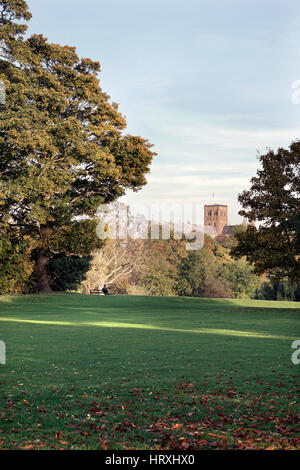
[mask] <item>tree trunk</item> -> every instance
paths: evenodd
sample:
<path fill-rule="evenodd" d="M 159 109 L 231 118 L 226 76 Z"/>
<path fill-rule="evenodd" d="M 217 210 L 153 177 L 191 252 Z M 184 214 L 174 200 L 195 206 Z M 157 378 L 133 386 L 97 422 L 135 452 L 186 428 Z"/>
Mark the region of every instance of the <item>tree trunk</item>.
<path fill-rule="evenodd" d="M 37 265 L 37 292 L 44 293 L 48 293 L 52 292 L 52 290 L 50 286 L 48 274 L 47 269 L 47 264 L 50 258 L 45 255 L 41 254 L 38 256 Z"/>
<path fill-rule="evenodd" d="M 53 292 L 50 285 L 47 267 L 50 258 L 45 253 L 49 244 L 49 240 L 54 232 L 54 228 L 47 224 L 40 224 L 40 235 L 42 243 L 42 247 L 40 253 L 38 254 L 37 265 L 37 292 L 44 293 L 48 293 Z"/>

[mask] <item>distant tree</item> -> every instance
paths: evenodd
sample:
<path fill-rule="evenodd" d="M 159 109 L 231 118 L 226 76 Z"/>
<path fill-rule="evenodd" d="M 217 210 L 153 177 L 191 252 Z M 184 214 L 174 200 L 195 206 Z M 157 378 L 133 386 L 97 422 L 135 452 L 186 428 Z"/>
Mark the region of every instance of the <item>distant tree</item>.
<path fill-rule="evenodd" d="M 209 298 L 233 298 L 234 296 L 230 282 L 224 279 L 220 278 L 214 278 L 208 277 L 206 280 L 205 286 L 204 297 Z"/>
<path fill-rule="evenodd" d="M 146 257 L 146 264 L 144 268 L 144 274 L 139 282 L 139 284 L 147 290 L 151 295 L 176 295 L 177 283 L 178 285 L 180 274 L 180 265 L 187 256 L 186 241 L 174 239 L 174 235 L 172 232 L 170 240 L 148 240 L 144 241 L 144 249 Z"/>
<path fill-rule="evenodd" d="M 143 275 L 139 283 L 140 287 L 141 285 L 149 295 L 160 296 L 168 296 L 175 295 L 174 291 L 175 287 L 175 283 L 173 279 L 169 277 L 169 273 L 167 269 L 161 266 L 159 270 L 155 269 L 155 265 L 151 265 L 147 271 L 146 275 Z"/>
<path fill-rule="evenodd" d="M 253 270 L 245 258 L 237 261 L 230 256 L 230 249 L 215 241 L 212 251 L 210 246 L 197 251 L 190 252 L 186 258 L 182 260 L 181 266 L 179 272 L 178 284 L 177 291 L 178 295 L 219 298 L 244 297 L 248 298 L 254 296 L 257 288 L 261 285 L 261 279 L 253 273 Z"/>
<path fill-rule="evenodd" d="M 300 283 L 293 283 L 286 281 L 277 282 L 273 280 L 268 280 L 263 282 L 261 286 L 256 290 L 255 298 L 263 300 L 273 300 L 296 301 L 300 301 Z"/>
<path fill-rule="evenodd" d="M 190 251 L 187 257 L 183 259 L 180 267 L 178 284 L 177 291 L 179 295 L 199 297 L 203 297 L 205 292 L 206 281 L 207 273 L 207 262 L 208 258 L 213 260 L 213 255 L 206 249 Z"/>
<path fill-rule="evenodd" d="M 231 287 L 232 292 L 236 298 L 249 298 L 254 296 L 256 291 L 259 287 L 261 283 L 260 278 L 253 273 L 253 270 L 244 257 L 242 259 L 228 263 L 220 270 L 219 276 L 224 280 L 228 281 Z"/>
<path fill-rule="evenodd" d="M 261 225 L 257 228 L 251 225 L 243 232 L 236 235 L 238 242 L 232 249 L 232 254 L 237 258 L 246 256 L 248 261 L 253 264 L 255 272 L 259 274 L 267 273 L 278 280 L 287 278 L 291 281 L 296 281 L 300 279 L 300 142 L 293 142 L 288 149 L 279 148 L 276 153 L 272 150 L 259 157 L 262 168 L 257 172 L 257 176 L 251 179 L 252 184 L 250 190 L 242 192 L 239 196 L 239 201 L 243 208 L 239 213 L 248 218 L 250 222 L 258 221 Z"/>
<path fill-rule="evenodd" d="M 145 272 L 139 281 L 139 285 L 143 287 L 150 295 L 165 296 L 174 295 L 175 291 L 176 279 L 171 265 L 161 256 L 156 255 L 147 260 L 148 264 L 147 264 Z"/>
<path fill-rule="evenodd" d="M 110 290 L 122 284 L 122 292 L 125 285 L 129 285 L 132 277 L 145 272 L 145 254 L 143 248 L 143 240 L 129 240 L 125 241 L 119 240 L 108 240 L 102 248 L 94 251 L 89 270 L 86 274 L 86 278 L 82 283 L 85 292 L 87 293 L 91 290 L 101 287 L 105 284 L 109 286 Z"/>
<path fill-rule="evenodd" d="M 100 88 L 98 76 L 100 64 L 89 59 L 80 59 L 73 47 L 51 44 L 41 35 L 34 35 L 25 40 L 27 26 L 21 23 L 31 18 L 26 2 L 22 0 L 0 0 L 0 80 L 6 84 L 6 104 L 0 111 L 0 222 L 5 223 L 22 238 L 29 237 L 34 247 L 33 251 L 35 290 L 45 292 L 51 291 L 51 283 L 47 267 L 51 259 L 62 253 L 67 256 L 85 256 L 101 246 L 96 236 L 96 222 L 93 218 L 99 204 L 110 202 L 124 194 L 127 188 L 138 190 L 146 183 L 145 175 L 148 171 L 154 154 L 148 141 L 140 137 L 122 134 L 127 123 L 118 110 L 117 104 L 110 102 L 110 97 Z M 89 224 L 83 217 L 90 217 Z"/>

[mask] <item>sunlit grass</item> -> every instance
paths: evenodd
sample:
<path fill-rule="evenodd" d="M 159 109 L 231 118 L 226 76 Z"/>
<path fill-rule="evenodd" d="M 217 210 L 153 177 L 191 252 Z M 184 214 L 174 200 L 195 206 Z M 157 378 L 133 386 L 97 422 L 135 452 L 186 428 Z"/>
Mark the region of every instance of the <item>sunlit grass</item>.
<path fill-rule="evenodd" d="M 111 322 L 72 322 L 50 321 L 45 321 L 21 319 L 5 317 L 0 318 L 0 322 L 25 323 L 41 325 L 73 326 L 76 327 L 88 327 L 111 328 L 127 328 L 151 330 L 167 331 L 177 333 L 184 333 L 207 334 L 218 335 L 260 338 L 277 339 L 294 340 L 298 338 L 295 336 L 285 336 L 265 334 L 258 332 L 244 331 L 212 328 L 210 329 L 206 328 L 200 329 L 183 329 L 169 328 L 147 324 L 146 324 Z"/>

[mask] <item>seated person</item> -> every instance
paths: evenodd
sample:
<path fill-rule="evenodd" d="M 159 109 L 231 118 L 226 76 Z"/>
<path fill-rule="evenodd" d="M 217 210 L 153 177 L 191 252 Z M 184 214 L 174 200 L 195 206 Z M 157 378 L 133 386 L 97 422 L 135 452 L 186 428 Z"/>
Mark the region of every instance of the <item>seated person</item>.
<path fill-rule="evenodd" d="M 109 291 L 108 293 L 108 289 L 106 285 L 104 285 L 102 289 L 102 292 L 106 295 L 108 295 Z"/>

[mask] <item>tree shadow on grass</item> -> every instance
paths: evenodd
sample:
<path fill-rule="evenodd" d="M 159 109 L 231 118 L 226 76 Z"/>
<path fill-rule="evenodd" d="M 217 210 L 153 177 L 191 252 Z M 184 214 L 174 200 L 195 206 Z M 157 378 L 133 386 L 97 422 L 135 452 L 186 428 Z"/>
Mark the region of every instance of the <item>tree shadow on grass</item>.
<path fill-rule="evenodd" d="M 227 299 L 221 298 L 217 299 L 194 297 L 172 297 L 119 295 L 109 296 L 91 296 L 82 294 L 62 293 L 53 293 L 51 294 L 40 294 L 12 296 L 0 295 L 0 305 L 30 305 L 36 307 L 40 306 L 55 307 L 80 310 L 83 309 L 93 309 L 94 307 L 127 309 L 125 308 L 139 308 L 142 306 L 149 308 L 163 308 L 182 309 L 182 306 L 195 309 L 199 308 L 203 309 L 207 309 L 228 307 L 240 309 L 298 309 L 300 312 L 300 303 L 296 302 L 269 301 L 246 299 Z"/>

